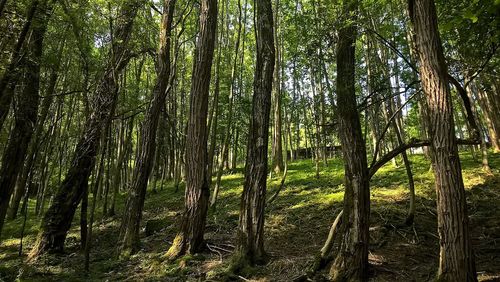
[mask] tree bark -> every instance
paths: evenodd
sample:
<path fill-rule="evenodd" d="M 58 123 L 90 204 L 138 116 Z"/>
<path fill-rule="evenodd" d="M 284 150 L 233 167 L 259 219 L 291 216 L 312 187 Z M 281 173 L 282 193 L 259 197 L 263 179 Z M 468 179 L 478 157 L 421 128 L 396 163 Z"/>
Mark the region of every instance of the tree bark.
<path fill-rule="evenodd" d="M 451 98 L 446 64 L 439 35 L 435 5 L 433 0 L 409 0 L 409 14 L 415 33 L 415 41 L 420 63 L 420 74 L 427 103 L 430 122 L 428 130 L 431 141 L 431 157 L 435 178 L 435 185 L 437 196 L 438 230 L 440 241 L 440 257 L 437 277 L 439 281 L 477 281 L 474 256 L 468 226 L 468 220 L 465 193 L 454 126 Z"/>
<path fill-rule="evenodd" d="M 244 187 L 241 199 L 238 232 L 238 243 L 235 263 L 233 267 L 236 272 L 247 264 L 251 265 L 264 262 L 266 258 L 264 247 L 264 219 L 266 195 L 266 182 L 268 162 L 269 117 L 270 113 L 275 53 L 273 33 L 273 16 L 271 0 L 255 0 L 256 59 L 252 109 L 248 140 Z"/>
<path fill-rule="evenodd" d="M 102 129 L 109 123 L 116 105 L 118 88 L 117 81 L 118 76 L 126 65 L 129 59 L 129 53 L 128 44 L 135 16 L 142 5 L 143 0 L 132 0 L 124 3 L 117 21 L 113 36 L 114 40 L 111 52 L 111 58 L 97 87 L 92 104 L 93 112 L 87 121 L 83 130 L 83 134 L 76 146 L 71 165 L 52 202 L 42 221 L 41 227 L 36 244 L 29 255 L 30 260 L 48 251 L 61 251 L 76 209 L 81 200 L 91 172 L 95 165 L 95 158 L 100 142 Z"/>
<path fill-rule="evenodd" d="M 185 208 L 182 219 L 181 228 L 167 254 L 170 260 L 186 253 L 198 253 L 204 248 L 204 235 L 209 195 L 209 189 L 207 171 L 207 140 L 208 136 L 207 127 L 208 103 L 211 69 L 213 59 L 217 22 L 217 0 L 201 0 L 199 24 L 200 31 L 195 50 L 195 60 L 193 66 L 190 101 L 190 106 L 186 142 L 186 175 Z"/>
<path fill-rule="evenodd" d="M 334 281 L 367 280 L 368 266 L 369 226 L 370 206 L 369 178 L 366 155 L 366 150 L 357 108 L 355 89 L 355 45 L 357 33 L 357 28 L 354 23 L 357 19 L 358 1 L 353 0 L 345 3 L 343 8 L 346 14 L 350 15 L 344 26 L 339 32 L 339 39 L 337 49 L 337 106 L 339 122 L 339 136 L 341 141 L 345 173 L 345 190 L 343 208 L 342 224 L 340 232 L 341 242 L 337 256 L 330 270 L 330 274 Z"/>
<path fill-rule="evenodd" d="M 170 57 L 171 33 L 175 4 L 176 0 L 165 0 L 160 33 L 160 43 L 158 57 L 159 70 L 151 101 L 144 120 L 141 135 L 141 150 L 135 163 L 134 176 L 132 186 L 127 201 L 120 229 L 121 248 L 122 254 L 126 255 L 136 251 L 139 243 L 139 230 L 149 177 L 153 168 L 156 145 L 156 136 L 159 119 L 162 107 L 165 103 L 167 94 L 171 92 L 171 85 L 168 85 L 170 74 Z"/>
<path fill-rule="evenodd" d="M 28 48 L 30 53 L 28 58 L 24 59 L 26 68 L 25 85 L 23 90 L 20 95 L 18 103 L 18 107 L 15 112 L 15 118 L 14 127 L 10 133 L 9 140 L 3 154 L 0 175 L 0 237 L 11 195 L 15 186 L 18 175 L 21 172 L 31 138 L 33 134 L 37 119 L 37 114 L 39 102 L 40 64 L 43 52 L 43 41 L 52 9 L 52 2 L 44 1 L 39 6 L 39 12 L 33 20 L 33 26 Z"/>

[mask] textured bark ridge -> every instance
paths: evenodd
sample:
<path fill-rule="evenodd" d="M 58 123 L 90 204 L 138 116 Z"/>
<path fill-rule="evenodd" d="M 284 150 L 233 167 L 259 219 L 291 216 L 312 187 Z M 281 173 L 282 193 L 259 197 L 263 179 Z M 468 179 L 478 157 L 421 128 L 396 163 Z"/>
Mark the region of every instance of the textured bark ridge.
<path fill-rule="evenodd" d="M 368 265 L 369 221 L 370 209 L 369 176 L 366 155 L 366 150 L 357 109 L 355 90 L 355 45 L 357 33 L 357 27 L 350 21 L 357 20 L 353 15 L 348 21 L 347 25 L 339 31 L 339 39 L 337 53 L 337 104 L 339 123 L 339 136 L 341 141 L 345 173 L 345 190 L 342 223 L 340 231 L 341 243 L 337 256 L 330 270 L 330 275 L 334 281 L 358 281 L 367 279 Z M 345 4 L 346 14 L 356 14 L 358 7 L 358 1 L 354 0 Z"/>
<path fill-rule="evenodd" d="M 238 233 L 238 242 L 236 260 L 233 266 L 235 271 L 239 271 L 246 263 L 251 265 L 265 261 L 266 257 L 264 246 L 264 219 L 266 195 L 266 181 L 268 162 L 269 114 L 270 116 L 272 84 L 275 59 L 275 54 L 273 32 L 273 17 L 270 0 L 256 0 L 256 38 L 257 52 L 254 82 L 254 91 L 246 162 L 244 187 L 241 200 Z"/>
<path fill-rule="evenodd" d="M 175 4 L 176 0 L 165 0 L 160 35 L 160 43 L 158 57 L 159 69 L 156 83 L 153 91 L 152 98 L 143 125 L 141 140 L 141 151 L 137 157 L 132 187 L 128 197 L 120 231 L 122 252 L 127 253 L 135 251 L 137 247 L 139 239 L 139 230 L 149 177 L 153 168 L 156 145 L 156 134 L 160 116 L 161 109 L 165 103 L 166 97 L 170 91 L 167 91 L 170 74 L 170 40 Z"/>
<path fill-rule="evenodd" d="M 190 108 L 186 141 L 186 176 L 185 209 L 182 220 L 180 233 L 176 237 L 173 244 L 167 253 L 167 257 L 173 259 L 186 253 L 196 253 L 202 250 L 204 246 L 204 235 L 209 195 L 209 186 L 207 172 L 207 140 L 208 136 L 207 127 L 208 101 L 212 62 L 213 58 L 217 23 L 217 0 L 203 0 L 201 3 L 199 24 L 200 30 L 195 52 L 195 61 L 193 67 L 190 101 Z"/>
<path fill-rule="evenodd" d="M 415 33 L 415 40 L 420 66 L 420 72 L 422 83 L 426 98 L 430 123 L 428 130 L 430 139 L 431 159 L 436 183 L 438 223 L 438 231 L 440 239 L 440 255 L 438 275 L 438 281 L 477 281 L 474 256 L 469 233 L 466 201 L 454 125 L 450 91 L 446 64 L 438 31 L 436 10 L 433 0 L 409 0 L 409 7 L 410 16 Z"/>
<path fill-rule="evenodd" d="M 142 0 L 133 0 L 124 3 L 121 9 L 121 14 L 117 19 L 116 27 L 113 33 L 114 42 L 112 48 L 111 57 L 102 78 L 97 87 L 92 103 L 93 112 L 87 121 L 81 137 L 74 152 L 70 168 L 56 194 L 52 203 L 43 218 L 39 235 L 35 246 L 32 250 L 29 257 L 34 258 L 47 251 L 59 251 L 63 249 L 66 236 L 74 216 L 75 211 L 85 192 L 90 174 L 95 164 L 95 157 L 97 153 L 102 135 L 101 131 L 110 120 L 116 106 L 118 86 L 117 79 L 119 74 L 127 64 L 129 57 L 128 43 L 132 29 L 134 19 L 142 4 Z"/>

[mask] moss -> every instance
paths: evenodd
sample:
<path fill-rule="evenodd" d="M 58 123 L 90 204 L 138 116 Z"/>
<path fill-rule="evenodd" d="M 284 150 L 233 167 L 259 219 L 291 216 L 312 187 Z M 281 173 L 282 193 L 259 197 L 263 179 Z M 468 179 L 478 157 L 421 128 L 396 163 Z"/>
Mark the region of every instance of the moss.
<path fill-rule="evenodd" d="M 147 281 L 195 281 L 209 279 L 213 281 L 239 281 L 238 274 L 251 280 L 261 278 L 272 281 L 291 281 L 296 277 L 306 274 L 314 260 L 314 255 L 321 247 L 336 213 L 342 208 L 343 190 L 343 165 L 341 159 L 330 159 L 328 167 L 322 167 L 320 180 L 315 178 L 314 165 L 309 159 L 290 163 L 286 184 L 274 202 L 266 208 L 266 247 L 274 256 L 268 265 L 253 267 L 243 259 L 237 259 L 232 247 L 238 223 L 240 198 L 244 179 L 241 171 L 235 174 L 223 176 L 217 211 L 208 212 L 206 238 L 213 244 L 228 251 L 207 252 L 202 255 L 180 255 L 182 250 L 181 238 L 175 237 L 178 225 L 172 223 L 179 220 L 184 207 L 182 184 L 180 191 L 176 193 L 172 182 L 155 194 L 148 194 L 144 208 L 144 225 L 149 236 L 141 238 L 141 250 L 124 261 L 113 259 L 121 218 L 101 218 L 102 208 L 98 206 L 94 228 L 94 239 L 88 281 L 120 280 Z M 429 273 L 436 273 L 438 243 L 436 237 L 434 176 L 429 169 L 430 163 L 421 155 L 410 155 L 415 180 L 417 199 L 415 225 L 408 227 L 403 225 L 407 215 L 409 197 L 405 170 L 403 166 L 395 168 L 390 163 L 382 168 L 373 178 L 371 184 L 372 207 L 370 235 L 371 239 L 370 251 L 380 255 L 381 251 L 392 250 L 395 254 L 385 253 L 388 260 L 396 258 L 390 266 L 391 270 L 415 274 L 416 280 L 425 280 Z M 476 227 L 472 232 L 481 232 L 483 247 L 483 253 L 491 254 L 490 242 L 499 235 L 498 209 L 500 154 L 491 154 L 490 159 L 493 176 L 483 171 L 480 163 L 473 160 L 469 153 L 461 154 L 463 169 L 463 177 L 466 188 L 472 225 Z M 83 281 L 82 271 L 83 257 L 78 248 L 79 228 L 79 212 L 77 212 L 66 245 L 66 254 L 49 259 L 43 257 L 30 268 L 23 269 L 22 280 L 43 280 Z M 6 222 L 0 248 L 0 278 L 10 282 L 18 276 L 26 254 L 34 245 L 41 218 L 36 216 L 34 211 L 35 201 L 30 199 L 24 242 L 24 256 L 20 258 L 17 254 L 23 217 Z M 404 268 L 403 264 L 414 265 L 414 261 L 405 260 L 401 253 L 414 251 L 426 257 L 410 256 L 419 261 L 419 269 L 414 273 Z M 481 268 L 495 274 L 499 266 L 484 266 L 483 261 L 496 262 L 483 256 Z M 124 208 L 125 194 L 120 194 L 115 208 L 119 214 Z M 268 196 L 272 195 L 280 179 L 276 178 L 269 182 Z M 305 276 L 319 282 L 321 276 Z M 172 260 L 167 258 L 172 252 L 176 254 Z M 173 240 L 172 248 L 166 252 Z M 399 276 L 394 280 L 405 280 Z"/>
<path fill-rule="evenodd" d="M 185 253 L 185 244 L 183 236 L 179 233 L 175 238 L 172 245 L 169 249 L 165 255 L 165 258 L 171 261 L 172 261 L 178 258 Z"/>

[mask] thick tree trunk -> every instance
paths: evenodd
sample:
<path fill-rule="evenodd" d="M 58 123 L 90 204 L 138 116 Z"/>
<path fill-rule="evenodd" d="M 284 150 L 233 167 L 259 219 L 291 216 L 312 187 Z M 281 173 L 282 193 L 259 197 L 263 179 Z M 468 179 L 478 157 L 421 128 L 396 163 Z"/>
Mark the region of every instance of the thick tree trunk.
<path fill-rule="evenodd" d="M 2 166 L 0 172 L 0 237 L 11 195 L 15 186 L 18 175 L 21 172 L 29 144 L 36 124 L 39 101 L 40 66 L 43 50 L 43 41 L 52 10 L 51 3 L 45 1 L 39 5 L 39 12 L 33 20 L 34 28 L 33 26 L 28 48 L 30 53 L 25 63 L 26 68 L 25 85 L 23 90 L 20 95 L 18 103 L 18 107 L 15 112 L 15 118 L 14 127 L 10 134 L 8 143 L 2 157 Z"/>
<path fill-rule="evenodd" d="M 437 198 L 438 230 L 440 241 L 440 255 L 438 275 L 438 281 L 477 281 L 474 256 L 470 237 L 465 193 L 454 127 L 450 89 L 449 89 L 447 69 L 438 30 L 436 10 L 433 0 L 409 0 L 409 14 L 415 33 L 415 39 L 420 65 L 420 73 L 429 113 L 430 122 L 428 130 L 431 141 L 431 157 L 435 178 Z"/>
<path fill-rule="evenodd" d="M 241 200 L 238 233 L 238 241 L 236 257 L 236 262 L 233 266 L 236 271 L 247 264 L 251 265 L 265 261 L 266 257 L 264 246 L 264 219 L 266 195 L 266 182 L 268 162 L 269 119 L 271 104 L 272 83 L 275 60 L 275 53 L 273 33 L 273 16 L 271 0 L 255 0 L 256 50 L 256 63 L 254 81 L 254 89 L 252 109 L 248 140 L 244 187 Z"/>
<path fill-rule="evenodd" d="M 201 251 L 204 246 L 204 235 L 208 205 L 209 189 L 207 171 L 207 139 L 208 135 L 207 128 L 208 103 L 211 69 L 213 59 L 217 22 L 217 0 L 201 0 L 199 25 L 200 31 L 196 46 L 191 87 L 189 116 L 186 141 L 186 175 L 185 208 L 180 230 L 167 254 L 170 259 L 175 258 L 186 253 L 195 253 Z"/>
<path fill-rule="evenodd" d="M 114 40 L 111 53 L 112 55 L 104 74 L 97 87 L 92 106 L 93 112 L 87 121 L 83 130 L 83 134 L 77 145 L 68 171 L 51 204 L 42 221 L 41 228 L 36 244 L 29 255 L 30 259 L 48 251 L 58 251 L 63 249 L 65 239 L 73 218 L 76 208 L 81 200 L 91 172 L 95 164 L 95 158 L 100 142 L 102 129 L 109 123 L 115 108 L 117 99 L 117 76 L 126 65 L 129 58 L 128 44 L 135 16 L 142 5 L 142 0 L 132 0 L 124 3 L 117 21 L 113 36 Z"/>
<path fill-rule="evenodd" d="M 355 89 L 355 45 L 357 33 L 357 27 L 350 21 L 355 21 L 358 8 L 358 0 L 352 0 L 345 3 L 344 12 L 352 15 L 346 25 L 339 32 L 339 38 L 337 50 L 337 100 L 339 124 L 339 135 L 341 142 L 344 160 L 345 178 L 345 188 L 342 223 L 340 235 L 342 239 L 337 256 L 331 268 L 330 273 L 334 281 L 366 280 L 368 272 L 369 219 L 370 211 L 369 177 L 367 164 L 365 144 L 363 138 L 357 107 Z"/>
<path fill-rule="evenodd" d="M 159 69 L 156 83 L 153 92 L 151 101 L 144 120 L 141 135 L 141 150 L 135 163 L 134 177 L 132 185 L 127 201 L 120 230 L 120 234 L 122 254 L 127 255 L 137 250 L 139 239 L 139 230 L 149 177 L 153 168 L 156 145 L 156 134 L 161 110 L 166 100 L 167 94 L 171 92 L 168 84 L 170 76 L 170 51 L 171 33 L 175 4 L 176 0 L 165 0 L 162 20 L 160 32 L 160 44 L 158 56 Z"/>

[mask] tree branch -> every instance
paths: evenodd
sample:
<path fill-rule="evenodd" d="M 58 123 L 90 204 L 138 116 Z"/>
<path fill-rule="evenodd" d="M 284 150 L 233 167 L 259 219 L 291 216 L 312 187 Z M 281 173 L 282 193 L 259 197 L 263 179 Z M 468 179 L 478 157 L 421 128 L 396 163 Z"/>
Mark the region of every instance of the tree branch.
<path fill-rule="evenodd" d="M 430 145 L 430 140 L 421 140 L 412 138 L 409 143 L 402 144 L 394 149 L 383 156 L 377 161 L 372 164 L 369 169 L 369 178 L 371 179 L 376 172 L 384 165 L 392 159 L 407 149 L 421 147 Z M 470 139 L 456 139 L 457 145 L 475 145 L 480 144 L 480 140 Z"/>

